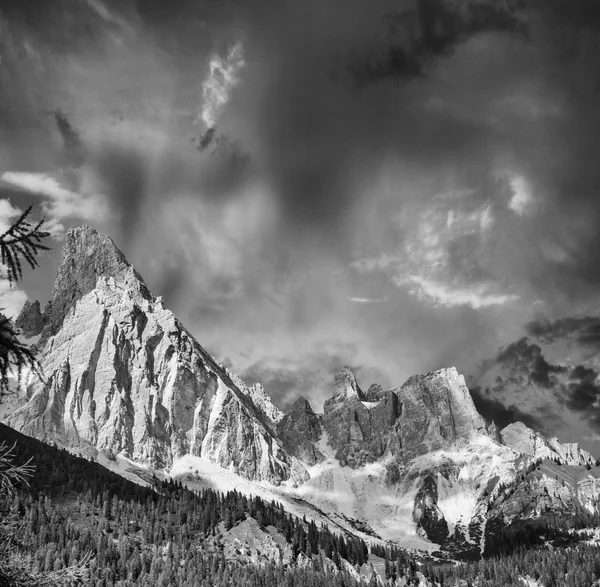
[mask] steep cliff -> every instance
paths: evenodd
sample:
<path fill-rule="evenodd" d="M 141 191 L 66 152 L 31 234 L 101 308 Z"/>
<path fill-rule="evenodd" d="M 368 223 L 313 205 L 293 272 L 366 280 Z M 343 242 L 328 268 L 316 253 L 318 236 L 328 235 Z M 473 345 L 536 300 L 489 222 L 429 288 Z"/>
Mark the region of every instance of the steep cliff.
<path fill-rule="evenodd" d="M 488 435 L 485 422 L 476 409 L 463 377 L 453 366 L 425 375 L 419 375 L 412 377 L 396 391 L 402 406 L 400 421 L 400 432 L 404 456 L 408 458 L 449 447 L 456 441 L 469 439 L 473 435 Z"/>
<path fill-rule="evenodd" d="M 31 338 L 41 334 L 44 327 L 44 323 L 39 301 L 32 302 L 26 301 L 20 313 L 15 322 L 16 327 L 25 338 Z"/>
<path fill-rule="evenodd" d="M 335 377 L 334 396 L 325 402 L 323 421 L 330 445 L 335 451 L 336 458 L 341 464 L 356 467 L 377 460 L 387 453 L 397 454 L 401 448 L 399 432 L 396 424 L 400 415 L 400 406 L 397 395 L 392 391 L 382 391 L 377 394 L 377 401 L 369 401 L 358 385 L 354 374 L 348 367 L 344 367 Z"/>
<path fill-rule="evenodd" d="M 322 426 L 319 418 L 312 409 L 309 402 L 301 396 L 293 405 L 290 411 L 279 423 L 277 427 L 278 434 L 282 441 L 285 450 L 311 467 L 325 458 L 316 446 L 322 434 Z"/>

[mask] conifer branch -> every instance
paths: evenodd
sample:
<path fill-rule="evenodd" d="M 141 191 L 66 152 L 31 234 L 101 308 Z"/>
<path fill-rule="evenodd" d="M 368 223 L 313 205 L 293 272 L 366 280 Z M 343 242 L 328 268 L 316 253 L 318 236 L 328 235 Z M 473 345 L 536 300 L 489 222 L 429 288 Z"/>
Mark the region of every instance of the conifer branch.
<path fill-rule="evenodd" d="M 21 259 L 25 260 L 33 270 L 38 266 L 37 255 L 42 251 L 51 250 L 41 242 L 51 234 L 43 228 L 45 218 L 34 224 L 29 219 L 33 206 L 29 206 L 17 220 L 4 234 L 0 235 L 0 262 L 6 266 L 7 277 L 11 285 L 22 278 L 22 266 Z"/>

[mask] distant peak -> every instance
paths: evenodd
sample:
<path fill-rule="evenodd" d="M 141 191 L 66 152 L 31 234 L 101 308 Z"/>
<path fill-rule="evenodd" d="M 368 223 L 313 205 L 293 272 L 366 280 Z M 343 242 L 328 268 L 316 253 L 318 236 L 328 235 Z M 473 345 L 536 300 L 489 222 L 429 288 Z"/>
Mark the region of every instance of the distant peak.
<path fill-rule="evenodd" d="M 355 374 L 349 366 L 345 366 L 335 375 L 334 382 L 335 388 L 334 397 L 349 399 L 355 397 L 365 402 L 366 397 L 358 385 Z"/>
<path fill-rule="evenodd" d="M 294 403 L 291 408 L 290 412 L 297 412 L 301 411 L 306 412 L 313 412 L 312 408 L 308 400 L 304 396 L 300 396 Z"/>

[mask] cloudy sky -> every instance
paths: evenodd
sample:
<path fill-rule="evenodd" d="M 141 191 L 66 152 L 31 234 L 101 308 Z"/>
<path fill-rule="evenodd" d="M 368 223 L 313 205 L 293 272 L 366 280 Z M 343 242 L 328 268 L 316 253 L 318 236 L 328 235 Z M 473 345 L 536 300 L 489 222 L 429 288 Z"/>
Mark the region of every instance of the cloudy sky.
<path fill-rule="evenodd" d="M 111 235 L 155 292 L 163 298 L 205 347 L 251 381 L 260 380 L 283 408 L 302 392 L 319 406 L 330 393 L 331 374 L 344 363 L 356 368 L 361 383 L 401 384 L 409 375 L 453 364 L 467 373 L 501 346 L 520 338 L 531 319 L 595 315 L 598 311 L 600 234 L 600 109 L 600 8 L 595 0 L 171 0 L 4 0 L 0 8 L 0 220 L 4 225 L 30 203 L 49 220 L 55 248 L 15 291 L 2 286 L 2 305 L 16 312 L 26 298 L 48 300 L 64 231 L 85 222 Z"/>

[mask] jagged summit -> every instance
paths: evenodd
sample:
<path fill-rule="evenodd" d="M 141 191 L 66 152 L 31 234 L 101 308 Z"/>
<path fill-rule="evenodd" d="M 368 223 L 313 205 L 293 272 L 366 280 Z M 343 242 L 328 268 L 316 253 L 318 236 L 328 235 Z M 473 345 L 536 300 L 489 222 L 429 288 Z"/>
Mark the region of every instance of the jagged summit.
<path fill-rule="evenodd" d="M 15 322 L 15 325 L 24 337 L 29 338 L 36 336 L 42 332 L 44 325 L 43 317 L 39 301 L 30 302 L 26 301 L 22 309 Z"/>
<path fill-rule="evenodd" d="M 362 401 L 366 401 L 366 397 L 358 385 L 355 374 L 349 366 L 345 366 L 335 375 L 334 382 L 334 399 L 346 399 L 357 398 Z"/>
<path fill-rule="evenodd" d="M 142 279 L 110 237 L 87 225 L 68 230 L 66 236 L 50 302 L 51 316 L 49 320 L 50 334 L 56 333 L 62 324 L 65 316 L 73 304 L 95 288 L 99 279 L 113 279 L 115 284 L 121 284 L 133 290 L 148 301 L 153 298 Z"/>
<path fill-rule="evenodd" d="M 322 426 L 320 418 L 315 414 L 307 399 L 301 396 L 295 402 L 288 413 L 279 423 L 277 429 L 278 434 L 282 441 L 286 451 L 312 466 L 325 458 L 315 445 L 320 440 L 322 433 Z"/>
<path fill-rule="evenodd" d="M 402 443 L 405 453 L 415 455 L 446 447 L 456 441 L 469 438 L 478 434 L 488 436 L 485 421 L 476 409 L 464 378 L 455 367 L 449 367 L 422 375 L 413 376 L 396 391 L 402 405 L 401 429 Z"/>
<path fill-rule="evenodd" d="M 154 299 L 143 280 L 111 238 L 86 225 L 68 230 L 66 235 L 51 297 L 42 314 L 38 302 L 26 303 L 15 322 L 27 338 L 41 333 L 40 349 L 49 338 L 59 331 L 67 314 L 77 301 L 96 288 L 100 279 L 111 280 L 112 284 L 128 290 L 131 294 L 149 301 Z"/>
<path fill-rule="evenodd" d="M 312 408 L 308 400 L 303 396 L 299 396 L 292 405 L 291 410 L 290 408 L 290 413 L 303 412 L 313 412 Z"/>

